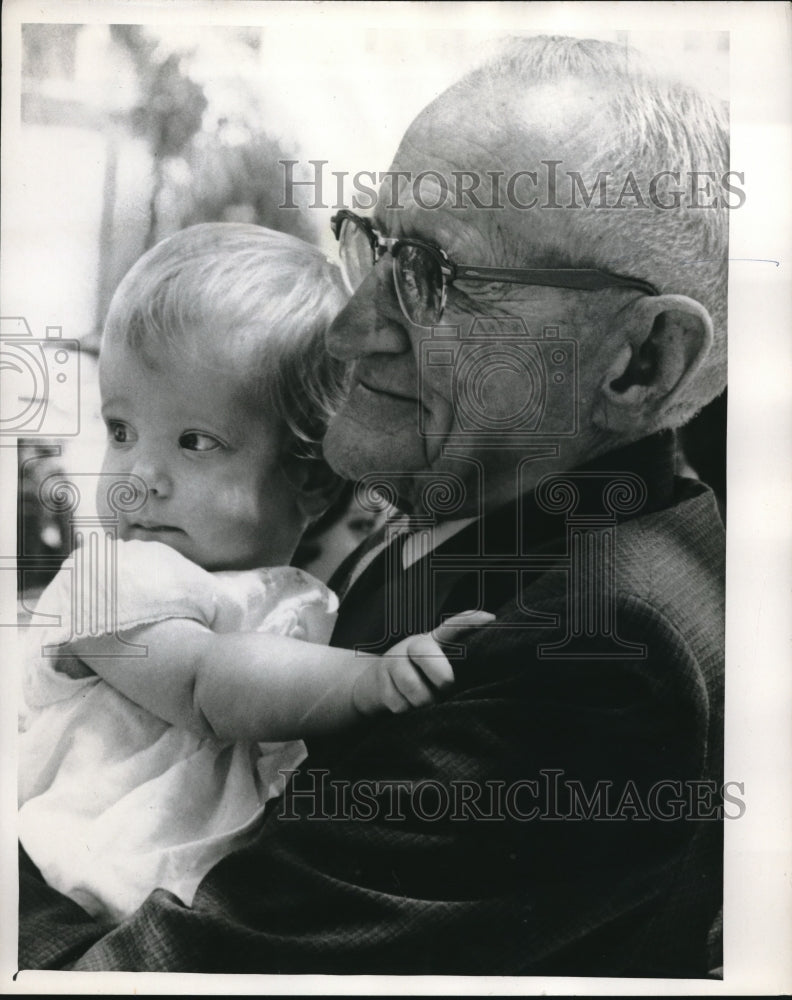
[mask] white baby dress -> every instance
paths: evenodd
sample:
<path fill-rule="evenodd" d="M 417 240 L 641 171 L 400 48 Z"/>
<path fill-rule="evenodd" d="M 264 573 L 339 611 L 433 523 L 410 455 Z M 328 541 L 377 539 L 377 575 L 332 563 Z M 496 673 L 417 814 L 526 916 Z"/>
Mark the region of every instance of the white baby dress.
<path fill-rule="evenodd" d="M 71 897 L 93 915 L 118 922 L 136 909 L 155 886 L 169 889 L 189 904 L 201 879 L 216 862 L 253 836 L 268 800 L 282 793 L 287 778 L 279 772 L 294 770 L 305 757 L 304 743 L 231 744 L 200 737 L 166 723 L 120 694 L 96 675 L 73 677 L 57 669 L 57 654 L 41 655 L 47 646 L 58 646 L 73 636 L 75 553 L 41 596 L 36 615 L 53 615 L 52 627 L 32 629 L 35 646 L 25 665 L 19 751 L 19 834 L 21 843 L 50 885 Z M 195 619 L 216 632 L 261 631 L 327 644 L 335 618 L 337 598 L 324 584 L 293 567 L 209 573 L 160 542 L 112 541 L 112 558 L 106 561 L 115 580 L 117 633 L 141 624 L 176 618 Z"/>

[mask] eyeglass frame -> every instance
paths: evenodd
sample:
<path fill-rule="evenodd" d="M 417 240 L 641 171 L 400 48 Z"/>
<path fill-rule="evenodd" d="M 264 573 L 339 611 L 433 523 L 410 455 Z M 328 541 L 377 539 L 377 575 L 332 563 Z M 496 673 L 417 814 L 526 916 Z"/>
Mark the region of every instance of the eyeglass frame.
<path fill-rule="evenodd" d="M 360 216 L 348 209 L 343 209 L 331 217 L 331 229 L 339 244 L 343 222 L 351 221 L 367 235 L 372 252 L 372 268 L 388 251 L 392 256 L 395 284 L 402 312 L 411 324 L 418 325 L 407 313 L 399 292 L 399 283 L 396 279 L 397 253 L 402 246 L 413 246 L 428 252 L 438 264 L 442 279 L 439 313 L 436 322 L 441 318 L 445 309 L 447 289 L 456 279 L 490 281 L 588 291 L 595 291 L 611 288 L 633 289 L 653 297 L 661 294 L 658 288 L 646 280 L 617 274 L 598 268 L 520 268 L 464 265 L 453 262 L 442 248 L 417 238 L 405 237 L 384 237 L 373 225 L 370 219 Z M 345 270 L 342 260 L 342 268 L 347 286 Z M 350 288 L 352 295 L 357 290 Z"/>

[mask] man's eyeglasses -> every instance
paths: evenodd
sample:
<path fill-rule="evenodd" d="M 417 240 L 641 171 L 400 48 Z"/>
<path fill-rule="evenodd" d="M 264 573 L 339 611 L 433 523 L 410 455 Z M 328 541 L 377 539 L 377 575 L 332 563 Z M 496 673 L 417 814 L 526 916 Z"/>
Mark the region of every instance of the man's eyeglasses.
<path fill-rule="evenodd" d="M 594 291 L 618 287 L 636 290 L 648 295 L 661 294 L 655 286 L 645 280 L 617 275 L 598 269 L 531 269 L 476 266 L 455 264 L 442 249 L 419 239 L 383 237 L 368 220 L 348 210 L 340 210 L 331 220 L 332 230 L 339 244 L 342 275 L 349 291 L 354 293 L 386 251 L 392 255 L 395 288 L 403 314 L 411 324 L 422 326 L 435 326 L 442 317 L 448 288 L 455 280 L 500 282 Z"/>

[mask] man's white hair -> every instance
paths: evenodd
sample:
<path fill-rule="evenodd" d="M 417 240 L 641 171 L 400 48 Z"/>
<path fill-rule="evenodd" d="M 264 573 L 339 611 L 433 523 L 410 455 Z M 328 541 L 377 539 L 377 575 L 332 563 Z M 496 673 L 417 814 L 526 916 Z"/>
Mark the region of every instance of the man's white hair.
<path fill-rule="evenodd" d="M 568 79 L 590 81 L 600 102 L 599 113 L 592 114 L 585 136 L 594 152 L 580 171 L 589 191 L 601 170 L 610 172 L 616 192 L 631 172 L 646 204 L 627 203 L 623 208 L 591 208 L 578 210 L 573 244 L 558 248 L 578 266 L 596 266 L 649 280 L 663 292 L 686 295 L 704 304 L 713 320 L 715 340 L 707 359 L 664 424 L 678 426 L 722 391 L 726 383 L 726 342 L 728 250 L 728 208 L 718 186 L 719 207 L 691 207 L 689 195 L 682 197 L 679 207 L 659 208 L 646 198 L 651 180 L 663 171 L 677 172 L 683 182 L 696 172 L 713 172 L 716 186 L 729 170 L 728 109 L 724 102 L 703 92 L 667 70 L 649 67 L 646 56 L 629 47 L 599 40 L 545 36 L 510 40 L 485 64 L 471 72 L 457 85 L 464 90 L 503 92 L 504 84 L 513 96 L 515 112 L 519 111 L 520 95 L 541 84 Z M 655 186 L 655 200 L 670 205 L 678 181 L 666 175 Z"/>

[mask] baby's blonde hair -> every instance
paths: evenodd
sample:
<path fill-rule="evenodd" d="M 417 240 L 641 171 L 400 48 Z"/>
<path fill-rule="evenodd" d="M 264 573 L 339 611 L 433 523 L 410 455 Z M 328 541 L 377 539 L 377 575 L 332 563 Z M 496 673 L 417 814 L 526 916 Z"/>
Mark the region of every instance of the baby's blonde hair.
<path fill-rule="evenodd" d="M 292 236 L 255 225 L 238 223 L 206 223 L 184 229 L 157 244 L 139 259 L 122 280 L 111 302 L 102 339 L 120 340 L 153 368 L 164 359 L 189 355 L 224 372 L 238 375 L 240 392 L 254 404 L 281 420 L 291 438 L 286 448 L 299 456 L 318 457 L 326 425 L 343 396 L 345 365 L 330 356 L 324 346 L 324 332 L 347 298 L 338 269 L 320 250 Z"/>

